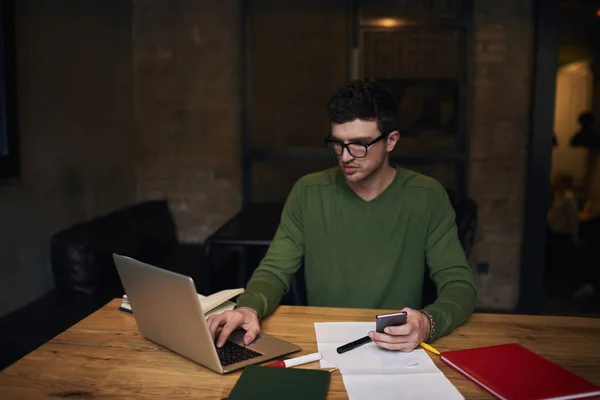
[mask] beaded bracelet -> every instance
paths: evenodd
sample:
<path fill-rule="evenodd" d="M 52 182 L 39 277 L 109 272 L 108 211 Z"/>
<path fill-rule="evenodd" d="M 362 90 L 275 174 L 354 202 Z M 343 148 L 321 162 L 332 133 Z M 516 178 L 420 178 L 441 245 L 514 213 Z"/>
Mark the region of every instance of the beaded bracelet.
<path fill-rule="evenodd" d="M 428 318 L 430 324 L 429 329 L 428 335 L 426 337 L 424 341 L 425 343 L 429 343 L 433 337 L 433 336 L 435 332 L 435 322 L 433 318 L 430 313 L 425 310 L 418 310 Z"/>

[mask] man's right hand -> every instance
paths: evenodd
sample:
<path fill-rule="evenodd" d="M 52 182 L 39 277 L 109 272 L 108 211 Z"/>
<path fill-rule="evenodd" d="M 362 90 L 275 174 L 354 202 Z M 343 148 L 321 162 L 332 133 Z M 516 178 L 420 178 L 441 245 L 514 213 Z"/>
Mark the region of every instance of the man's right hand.
<path fill-rule="evenodd" d="M 226 311 L 222 313 L 210 316 L 207 320 L 210 333 L 214 341 L 216 333 L 219 327 L 223 327 L 219 336 L 217 347 L 222 347 L 229 336 L 233 331 L 239 327 L 243 328 L 246 332 L 243 343 L 247 345 L 254 340 L 260 331 L 260 326 L 257 312 L 253 309 L 248 307 L 240 307 L 233 310 Z"/>

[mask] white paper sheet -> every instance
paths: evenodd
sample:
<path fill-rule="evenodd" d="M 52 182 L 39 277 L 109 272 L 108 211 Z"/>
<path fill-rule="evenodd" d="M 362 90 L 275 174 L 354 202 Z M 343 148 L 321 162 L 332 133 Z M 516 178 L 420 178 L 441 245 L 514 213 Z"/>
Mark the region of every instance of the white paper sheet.
<path fill-rule="evenodd" d="M 338 367 L 342 372 L 359 374 L 375 372 L 385 374 L 395 373 L 408 374 L 435 372 L 439 371 L 427 354 L 422 350 L 416 350 L 410 353 L 391 351 L 379 348 L 376 344 L 372 342 L 342 354 L 338 354 L 336 349 L 340 346 L 365 336 L 371 330 L 375 329 L 375 323 L 355 322 L 357 323 L 316 323 L 315 327 L 319 351 L 322 355 L 321 364 L 322 368 Z"/>
<path fill-rule="evenodd" d="M 350 400 L 361 400 L 365 399 L 390 400 L 406 399 L 423 400 L 439 399 L 450 400 L 460 400 L 464 398 L 443 374 L 440 372 L 436 374 L 398 375 L 346 375 L 342 373 L 343 381 Z"/>
<path fill-rule="evenodd" d="M 456 399 L 464 398 L 436 366 L 428 354 L 422 349 L 416 349 L 409 353 L 386 350 L 378 347 L 372 342 L 340 355 L 335 349 L 340 346 L 365 336 L 371 330 L 375 329 L 375 323 L 355 322 L 336 322 L 332 323 L 315 323 L 315 329 L 319 351 L 322 355 L 321 368 L 337 367 L 340 371 L 350 399 L 354 400 L 369 399 L 429 399 L 433 398 Z"/>

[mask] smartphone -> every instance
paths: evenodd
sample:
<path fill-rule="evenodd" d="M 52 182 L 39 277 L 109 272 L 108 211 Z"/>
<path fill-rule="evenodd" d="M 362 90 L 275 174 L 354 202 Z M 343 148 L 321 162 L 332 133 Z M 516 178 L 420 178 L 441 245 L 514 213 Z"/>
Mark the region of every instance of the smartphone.
<path fill-rule="evenodd" d="M 380 333 L 384 333 L 384 328 L 391 326 L 397 326 L 405 324 L 407 321 L 407 312 L 399 312 L 395 313 L 378 315 L 376 317 L 376 332 Z"/>

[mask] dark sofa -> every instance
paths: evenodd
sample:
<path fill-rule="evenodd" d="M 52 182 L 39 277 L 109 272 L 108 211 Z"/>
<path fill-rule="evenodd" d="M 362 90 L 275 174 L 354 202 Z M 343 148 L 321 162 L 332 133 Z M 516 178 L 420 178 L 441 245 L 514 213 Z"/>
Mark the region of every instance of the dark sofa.
<path fill-rule="evenodd" d="M 179 243 L 175 224 L 166 201 L 148 201 L 72 227 L 54 235 L 51 242 L 52 266 L 57 288 L 64 291 L 73 291 L 94 295 L 109 291 L 112 294 L 122 294 L 123 290 L 112 257 L 113 253 L 125 255 L 162 268 L 190 275 L 196 282 L 201 278 L 202 246 Z"/>
<path fill-rule="evenodd" d="M 70 227 L 53 235 L 51 239 L 51 259 L 56 288 L 30 304 L 0 319 L 0 369 L 4 368 L 95 311 L 114 298 L 122 296 L 124 292 L 112 258 L 113 252 L 129 256 L 165 269 L 191 276 L 197 284 L 201 284 L 203 248 L 201 244 L 185 244 L 178 241 L 176 227 L 166 201 L 157 200 L 140 203 Z"/>

